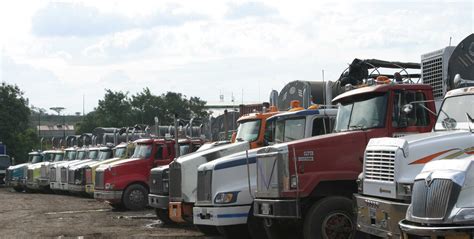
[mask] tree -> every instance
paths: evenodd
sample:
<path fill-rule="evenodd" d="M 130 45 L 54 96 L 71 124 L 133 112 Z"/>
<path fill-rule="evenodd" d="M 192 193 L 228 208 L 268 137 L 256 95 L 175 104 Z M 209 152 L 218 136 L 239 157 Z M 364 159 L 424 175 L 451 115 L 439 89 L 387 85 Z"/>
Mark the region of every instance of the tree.
<path fill-rule="evenodd" d="M 7 147 L 7 152 L 11 157 L 15 157 L 17 162 L 23 162 L 27 160 L 27 153 L 38 144 L 37 138 L 33 129 L 28 129 L 30 110 L 28 106 L 28 100 L 23 96 L 23 92 L 15 85 L 10 85 L 4 82 L 0 86 L 0 139 Z"/>

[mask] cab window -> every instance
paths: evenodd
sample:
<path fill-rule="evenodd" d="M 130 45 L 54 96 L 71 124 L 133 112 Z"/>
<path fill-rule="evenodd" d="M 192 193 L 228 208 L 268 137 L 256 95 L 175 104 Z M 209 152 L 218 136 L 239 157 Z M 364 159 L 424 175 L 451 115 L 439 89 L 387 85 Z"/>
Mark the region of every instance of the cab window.
<path fill-rule="evenodd" d="M 393 103 L 392 122 L 392 126 L 396 128 L 400 128 L 414 126 L 428 126 L 430 122 L 429 113 L 426 109 L 426 102 L 421 102 L 426 100 L 425 96 L 423 92 L 409 91 L 395 91 L 394 94 Z M 403 112 L 403 106 L 411 103 L 416 102 L 412 104 L 412 109 L 409 113 Z"/>
<path fill-rule="evenodd" d="M 325 117 L 323 118 L 315 118 L 313 121 L 312 132 L 312 136 L 323 135 L 332 132 L 333 127 L 334 123 L 334 119 L 330 119 L 330 118 Z"/>

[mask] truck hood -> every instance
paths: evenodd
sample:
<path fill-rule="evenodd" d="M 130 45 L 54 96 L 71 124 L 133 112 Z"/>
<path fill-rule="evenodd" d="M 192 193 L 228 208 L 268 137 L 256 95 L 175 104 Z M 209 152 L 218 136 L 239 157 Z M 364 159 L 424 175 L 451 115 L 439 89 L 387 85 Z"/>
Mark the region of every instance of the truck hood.
<path fill-rule="evenodd" d="M 85 164 L 80 166 L 81 167 L 85 167 L 96 168 L 101 165 L 106 164 L 108 164 L 119 160 L 123 158 L 115 157 L 117 158 L 113 158 L 100 161 L 96 161 Z"/>
<path fill-rule="evenodd" d="M 84 160 L 83 162 L 76 164 L 70 166 L 69 169 L 71 170 L 75 170 L 81 168 L 82 168 L 91 164 L 93 164 L 98 162 L 100 162 L 95 160 L 89 159 L 88 160 Z"/>
<path fill-rule="evenodd" d="M 201 165 L 198 167 L 198 171 L 213 170 L 216 166 L 217 168 L 230 167 L 234 167 L 243 165 L 247 164 L 247 153 L 245 152 L 248 152 L 248 160 L 249 164 L 255 163 L 256 161 L 256 157 L 257 151 L 262 148 L 258 148 L 260 149 L 252 149 L 247 151 L 243 151 L 229 155 Z"/>
<path fill-rule="evenodd" d="M 242 148 L 242 150 L 248 149 L 249 145 L 249 143 L 245 141 L 241 141 L 243 142 L 237 142 L 214 147 L 212 148 L 201 151 L 199 151 L 179 157 L 175 161 L 181 164 L 186 164 L 187 161 L 192 161 L 196 159 L 201 157 L 206 159 L 208 161 L 214 160 L 221 157 L 219 155 L 223 152 L 228 151 L 239 148 Z M 229 155 L 227 154 L 222 154 L 222 156 Z"/>
<path fill-rule="evenodd" d="M 150 172 L 156 172 L 163 171 L 167 169 L 169 169 L 169 165 L 164 165 L 162 166 L 156 167 L 151 169 Z"/>
<path fill-rule="evenodd" d="M 98 171 L 106 169 L 110 167 L 118 167 L 118 166 L 134 164 L 140 161 L 147 161 L 141 158 L 128 158 L 130 159 L 126 159 L 112 162 L 112 163 L 101 164 L 95 171 L 100 170 Z"/>
<path fill-rule="evenodd" d="M 11 170 L 12 170 L 27 166 L 31 163 L 21 163 L 23 164 L 13 165 L 15 166 L 10 166 L 6 169 Z"/>

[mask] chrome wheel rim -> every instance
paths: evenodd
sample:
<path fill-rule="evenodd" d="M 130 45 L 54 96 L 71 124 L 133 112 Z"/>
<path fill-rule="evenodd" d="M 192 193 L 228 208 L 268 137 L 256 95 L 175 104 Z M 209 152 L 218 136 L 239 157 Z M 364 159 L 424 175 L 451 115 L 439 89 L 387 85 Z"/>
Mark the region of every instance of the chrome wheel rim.
<path fill-rule="evenodd" d="M 352 221 L 349 216 L 344 213 L 338 212 L 337 213 L 333 213 L 325 217 L 323 222 L 321 226 L 322 226 L 322 230 L 323 238 L 328 239 L 342 239 L 353 238 L 354 228 Z"/>

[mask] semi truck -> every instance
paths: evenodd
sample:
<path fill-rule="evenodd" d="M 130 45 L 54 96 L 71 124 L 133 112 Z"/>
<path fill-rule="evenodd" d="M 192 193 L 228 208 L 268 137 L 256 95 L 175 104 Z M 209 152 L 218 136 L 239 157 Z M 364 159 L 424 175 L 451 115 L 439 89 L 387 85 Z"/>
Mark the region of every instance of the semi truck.
<path fill-rule="evenodd" d="M 167 165 L 176 157 L 176 140 L 165 138 L 150 138 L 148 139 L 139 139 L 134 142 L 136 144 L 134 152 L 131 158 L 107 164 L 100 165 L 95 172 L 95 179 L 94 198 L 100 201 L 105 201 L 115 208 L 123 208 L 131 210 L 139 210 L 145 208 L 148 202 L 147 197 L 149 190 L 148 180 L 151 168 L 161 165 Z M 190 153 L 198 148 L 204 141 L 200 139 L 185 139 L 178 142 L 178 146 L 186 147 L 190 150 L 182 152 Z M 193 147 L 189 147 L 191 143 Z"/>
<path fill-rule="evenodd" d="M 7 167 L 8 169 L 10 167 L 12 163 L 10 158 L 8 155 L 4 154 L 0 154 L 0 184 L 5 184 L 5 179 L 7 171 Z"/>
<path fill-rule="evenodd" d="M 406 72 L 407 68 L 421 68 L 419 63 L 390 62 L 375 60 L 356 60 L 349 67 L 347 72 L 343 73 L 336 84 L 340 87 L 356 88 L 336 96 L 331 103 L 340 105 L 333 133 L 275 145 L 259 150 L 256 157 L 257 185 L 253 207 L 255 216 L 263 218 L 265 231 L 270 238 L 289 237 L 288 233 L 296 234 L 299 230 L 304 238 L 355 238 L 356 229 L 355 216 L 353 209 L 352 194 L 357 192 L 356 180 L 362 169 L 364 150 L 370 138 L 385 137 L 394 137 L 430 131 L 435 121 L 434 116 L 428 112 L 435 110 L 431 85 L 413 84 L 412 75 Z M 408 114 L 401 110 L 404 105 L 413 101 L 430 101 L 421 104 Z M 392 74 L 380 74 L 381 67 L 402 68 L 399 72 Z"/>
<path fill-rule="evenodd" d="M 28 154 L 28 158 L 27 163 L 11 166 L 7 169 L 7 181 L 6 179 L 7 186 L 13 187 L 14 190 L 18 192 L 22 192 L 26 187 L 26 175 L 28 165 L 42 162 L 43 158 L 43 154 L 39 151 L 33 151 L 29 153 Z"/>
<path fill-rule="evenodd" d="M 423 81 L 427 81 L 436 88 L 437 97 L 446 96 L 438 113 L 436 124 L 430 133 L 404 137 L 397 139 L 383 138 L 370 141 L 365 151 L 364 168 L 362 173 L 359 177 L 359 193 L 355 195 L 357 206 L 357 229 L 373 236 L 399 238 L 400 234 L 398 222 L 405 218 L 405 213 L 412 198 L 415 177 L 422 169 L 425 163 L 443 158 L 457 158 L 467 156 L 463 152 L 473 146 L 471 135 L 468 131 L 468 126 L 466 113 L 472 114 L 472 101 L 462 100 L 469 98 L 469 88 L 446 92 L 446 90 L 467 86 L 474 85 L 474 63 L 466 57 L 474 57 L 473 49 L 474 45 L 474 34 L 471 34 L 453 49 L 451 47 L 422 55 L 422 69 Z M 415 102 L 406 106 L 404 110 L 408 112 L 420 106 L 421 102 Z"/>
<path fill-rule="evenodd" d="M 197 186 L 197 199 L 195 207 L 193 208 L 194 224 L 214 226 L 227 238 L 263 238 L 263 223 L 253 216 L 253 197 L 252 193 L 256 188 L 256 171 L 255 164 L 257 148 L 227 156 L 201 165 L 198 169 Z M 267 119 L 267 124 L 274 125 L 266 129 L 274 131 L 266 134 L 272 135 L 265 144 L 279 143 L 331 133 L 338 110 L 332 106 L 320 106 L 314 105 L 306 109 L 287 112 L 275 115 Z"/>
<path fill-rule="evenodd" d="M 269 112 L 265 112 L 254 113 L 240 117 L 238 120 L 239 125 L 236 134 L 234 143 L 225 145 L 190 155 L 178 158 L 169 165 L 169 202 L 168 206 L 169 218 L 176 223 L 193 223 L 193 206 L 196 201 L 197 177 L 197 169 L 200 165 L 213 160 L 232 154 L 254 148 L 261 147 L 265 144 L 265 137 L 266 119 L 278 113 L 274 107 L 270 107 Z M 208 231 L 209 227 L 204 225 L 197 225 L 198 229 L 207 234 L 214 233 L 212 228 Z"/>
<path fill-rule="evenodd" d="M 58 163 L 53 165 L 48 169 L 50 170 L 49 175 L 50 188 L 53 192 L 58 193 L 59 193 L 63 192 L 61 186 L 62 180 L 61 182 L 62 177 L 61 175 L 62 173 L 61 168 L 66 165 L 75 162 L 79 162 L 79 160 L 81 160 L 85 158 L 87 153 L 86 148 L 78 148 L 77 146 L 73 146 L 73 147 L 66 148 L 65 151 L 64 160 L 60 163 Z M 68 176 L 64 175 L 64 180 L 66 180 Z M 66 174 L 66 172 L 63 173 Z"/>
<path fill-rule="evenodd" d="M 41 191 L 45 191 L 49 189 L 49 184 L 47 185 L 40 180 L 41 176 L 41 170 L 42 166 L 49 163 L 54 162 L 62 161 L 64 152 L 60 150 L 47 150 L 42 152 L 43 156 L 43 161 L 35 164 L 31 164 L 27 166 L 26 185 L 25 190 L 30 192 Z"/>
<path fill-rule="evenodd" d="M 239 125 L 235 136 L 230 144 L 225 141 L 215 142 L 211 144 L 209 149 L 200 151 L 194 154 L 177 158 L 172 164 L 159 167 L 153 169 L 150 174 L 150 180 L 151 190 L 148 196 L 150 206 L 154 207 L 158 218 L 165 223 L 184 222 L 192 223 L 192 205 L 195 201 L 195 191 L 197 187 L 196 181 L 197 175 L 197 167 L 202 164 L 218 158 L 251 148 L 259 147 L 264 145 L 265 120 L 277 113 L 275 107 L 271 107 L 263 113 L 252 113 L 248 115 L 241 116 L 237 121 Z M 172 201 L 175 208 L 173 210 L 174 215 L 174 220 L 170 219 L 169 212 L 169 201 Z M 189 203 L 181 205 L 181 198 L 191 199 Z M 207 230 L 201 227 L 200 230 Z"/>

